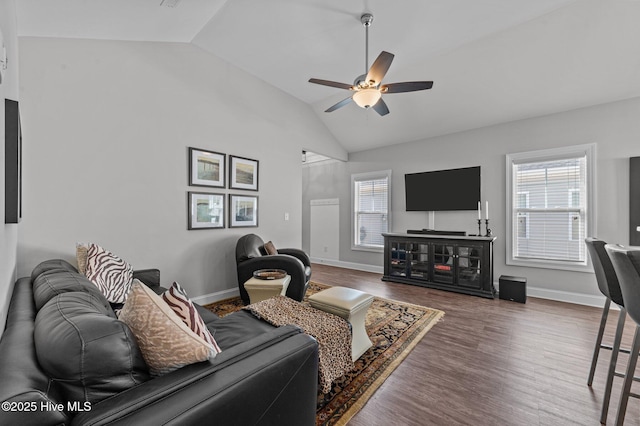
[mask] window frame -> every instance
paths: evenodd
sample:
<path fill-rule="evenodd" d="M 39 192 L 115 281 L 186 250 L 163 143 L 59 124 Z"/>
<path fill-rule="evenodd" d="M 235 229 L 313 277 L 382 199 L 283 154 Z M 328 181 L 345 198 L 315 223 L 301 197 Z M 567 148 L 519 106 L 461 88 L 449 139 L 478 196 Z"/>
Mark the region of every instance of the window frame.
<path fill-rule="evenodd" d="M 513 197 L 518 197 L 515 193 L 515 164 L 522 164 L 581 157 L 586 157 L 586 174 L 585 181 L 586 187 L 585 194 L 586 198 L 585 209 L 585 237 L 596 235 L 596 190 L 595 186 L 596 178 L 596 144 L 572 145 L 571 146 L 510 154 L 506 154 L 506 229 L 507 233 L 506 244 L 506 264 L 509 265 L 586 272 L 592 272 L 591 260 L 585 250 L 584 262 L 542 259 L 524 259 L 515 257 L 514 252 L 517 230 L 514 226 L 515 208 Z"/>
<path fill-rule="evenodd" d="M 392 181 L 392 170 L 382 170 L 378 171 L 352 174 L 351 177 L 351 233 L 350 235 L 351 249 L 356 251 L 379 252 L 384 252 L 384 245 L 361 245 L 356 243 L 356 233 L 358 229 L 358 211 L 356 211 L 356 182 L 375 180 L 387 178 L 387 232 L 391 232 L 391 210 L 392 191 L 391 187 Z"/>

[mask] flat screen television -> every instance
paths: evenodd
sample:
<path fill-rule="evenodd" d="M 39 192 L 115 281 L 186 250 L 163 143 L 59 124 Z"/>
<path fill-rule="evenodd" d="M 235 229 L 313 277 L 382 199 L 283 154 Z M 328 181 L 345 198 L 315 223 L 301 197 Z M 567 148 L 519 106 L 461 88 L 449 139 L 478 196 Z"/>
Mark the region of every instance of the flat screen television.
<path fill-rule="evenodd" d="M 480 199 L 480 166 L 409 174 L 405 174 L 406 211 L 442 211 L 477 210 Z"/>

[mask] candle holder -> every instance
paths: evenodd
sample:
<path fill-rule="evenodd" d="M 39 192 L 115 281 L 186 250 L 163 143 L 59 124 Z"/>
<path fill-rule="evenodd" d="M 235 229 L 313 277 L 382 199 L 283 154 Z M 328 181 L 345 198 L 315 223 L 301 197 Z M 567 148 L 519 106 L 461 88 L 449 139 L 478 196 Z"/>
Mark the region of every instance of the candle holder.
<path fill-rule="evenodd" d="M 490 228 L 489 227 L 489 219 L 485 219 L 486 233 L 486 235 L 484 236 L 488 237 L 492 236 L 492 232 Z M 480 223 L 480 220 L 479 221 Z"/>
<path fill-rule="evenodd" d="M 481 236 L 482 236 L 481 230 L 481 226 L 482 220 L 480 219 L 477 220 L 478 226 L 478 234 L 476 235 Z"/>

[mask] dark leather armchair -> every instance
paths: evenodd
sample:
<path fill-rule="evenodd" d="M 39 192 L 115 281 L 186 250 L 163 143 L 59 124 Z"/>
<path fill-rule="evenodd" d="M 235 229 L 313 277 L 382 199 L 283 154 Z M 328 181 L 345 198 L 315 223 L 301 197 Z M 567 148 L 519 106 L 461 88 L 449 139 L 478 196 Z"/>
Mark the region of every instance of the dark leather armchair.
<path fill-rule="evenodd" d="M 291 248 L 277 249 L 277 254 L 269 255 L 265 249 L 263 240 L 255 234 L 248 234 L 239 239 L 236 246 L 236 255 L 238 284 L 241 298 L 245 304 L 249 304 L 249 296 L 243 284 L 252 277 L 254 271 L 261 269 L 283 269 L 292 277 L 285 295 L 297 301 L 302 301 L 308 287 L 311 275 L 310 261 L 308 256 L 303 250 Z"/>

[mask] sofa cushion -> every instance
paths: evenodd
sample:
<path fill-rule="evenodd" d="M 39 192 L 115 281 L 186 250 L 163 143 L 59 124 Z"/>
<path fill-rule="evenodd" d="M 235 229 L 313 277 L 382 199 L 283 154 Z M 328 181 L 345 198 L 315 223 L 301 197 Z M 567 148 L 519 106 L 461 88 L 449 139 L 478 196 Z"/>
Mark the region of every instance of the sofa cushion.
<path fill-rule="evenodd" d="M 214 338 L 206 326 L 204 321 L 187 295 L 185 290 L 175 281 L 172 286 L 161 295 L 163 299 L 169 306 L 193 332 L 202 338 L 211 345 L 216 353 L 220 353 L 220 349 L 217 344 Z"/>
<path fill-rule="evenodd" d="M 240 310 L 220 318 L 211 319 L 207 321 L 207 326 L 213 333 L 219 346 L 225 351 L 244 342 L 248 341 L 257 337 L 262 334 L 272 331 L 276 327 L 263 320 L 258 320 L 253 314 L 245 310 Z"/>
<path fill-rule="evenodd" d="M 63 390 L 66 400 L 95 403 L 132 387 L 149 379 L 148 370 L 134 336 L 126 325 L 114 317 L 110 307 L 104 303 L 104 297 L 100 298 L 89 292 L 69 292 L 55 296 L 41 308 L 36 317 L 34 334 L 37 357 L 40 365 L 45 371 Z"/>
<path fill-rule="evenodd" d="M 120 313 L 119 318 L 129 326 L 135 335 L 145 360 L 152 374 L 159 375 L 167 373 L 186 365 L 208 360 L 216 355 L 214 348 L 202 338 L 193 332 L 167 304 L 164 300 L 145 285 L 136 280 L 132 286 L 131 291 L 123 308 Z"/>
<path fill-rule="evenodd" d="M 84 292 L 92 294 L 105 308 L 109 307 L 107 300 L 97 287 L 85 277 L 75 272 L 66 271 L 61 269 L 50 269 L 38 275 L 33 282 L 34 302 L 38 311 L 50 300 L 54 297 L 60 294 L 70 292 Z"/>
<path fill-rule="evenodd" d="M 87 264 L 85 274 L 89 280 L 95 284 L 111 303 L 124 303 L 133 281 L 133 268 L 126 262 L 109 251 L 96 244 L 89 244 L 87 256 Z"/>
<path fill-rule="evenodd" d="M 54 270 L 59 270 L 73 272 L 77 272 L 76 268 L 72 265 L 66 261 L 59 259 L 53 259 L 42 262 L 35 267 L 32 272 L 31 277 L 32 282 L 41 274 L 47 271 Z"/>

